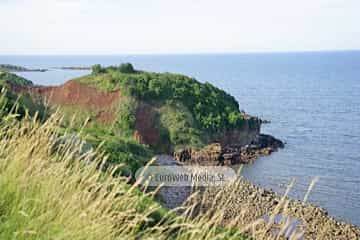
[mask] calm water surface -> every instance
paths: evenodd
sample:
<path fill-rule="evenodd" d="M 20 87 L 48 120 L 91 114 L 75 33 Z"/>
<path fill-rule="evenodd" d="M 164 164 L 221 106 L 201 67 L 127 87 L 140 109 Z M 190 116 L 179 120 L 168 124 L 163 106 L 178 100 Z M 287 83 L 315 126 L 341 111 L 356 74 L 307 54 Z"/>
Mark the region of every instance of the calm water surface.
<path fill-rule="evenodd" d="M 132 62 L 136 68 L 152 71 L 181 73 L 193 76 L 202 81 L 207 81 L 227 91 L 236 97 L 240 104 L 241 108 L 252 114 L 271 121 L 273 123 L 263 126 L 263 132 L 274 135 L 287 143 L 285 149 L 270 156 L 259 159 L 252 165 L 245 166 L 243 172 L 246 178 L 263 187 L 270 188 L 280 193 L 284 192 L 284 185 L 288 184 L 294 177 L 296 184 L 291 193 L 292 197 L 302 199 L 312 178 L 318 176 L 319 180 L 310 196 L 309 201 L 324 207 L 334 216 L 360 226 L 360 52 L 324 52 L 319 53 L 244 54 L 234 55 L 153 55 L 131 56 L 0 56 L 0 62 L 38 68 L 49 68 L 67 66 L 84 66 L 100 63 L 104 65 L 118 64 L 125 61 Z M 37 84 L 47 85 L 60 84 L 71 78 L 89 73 L 86 71 L 70 71 L 55 70 L 44 73 L 20 73 Z"/>

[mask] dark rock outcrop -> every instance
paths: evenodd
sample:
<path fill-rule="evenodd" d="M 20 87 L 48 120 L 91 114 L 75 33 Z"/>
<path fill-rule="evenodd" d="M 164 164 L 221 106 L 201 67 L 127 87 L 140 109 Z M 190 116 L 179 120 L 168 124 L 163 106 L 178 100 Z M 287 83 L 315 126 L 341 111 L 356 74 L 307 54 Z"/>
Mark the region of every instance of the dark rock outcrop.
<path fill-rule="evenodd" d="M 251 144 L 241 145 L 224 146 L 219 143 L 214 143 L 207 146 L 200 151 L 196 151 L 190 148 L 174 153 L 174 159 L 185 164 L 189 164 L 206 165 L 232 165 L 245 163 L 249 163 L 253 162 L 257 158 L 263 156 L 268 155 L 277 150 L 284 147 L 284 143 L 281 141 L 269 135 L 260 134 Z"/>

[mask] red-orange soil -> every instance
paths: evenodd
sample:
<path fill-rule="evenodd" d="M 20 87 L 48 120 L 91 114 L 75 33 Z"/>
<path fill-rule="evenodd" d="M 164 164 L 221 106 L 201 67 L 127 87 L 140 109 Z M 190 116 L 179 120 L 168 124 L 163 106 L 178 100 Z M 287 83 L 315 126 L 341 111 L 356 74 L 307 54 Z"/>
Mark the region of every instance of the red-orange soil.
<path fill-rule="evenodd" d="M 139 139 L 141 143 L 152 145 L 154 145 L 159 142 L 160 138 L 159 130 L 157 129 L 156 124 L 156 112 L 149 104 L 140 103 L 136 111 L 136 115 L 135 128 L 136 129 L 135 136 Z"/>
<path fill-rule="evenodd" d="M 104 92 L 99 90 L 94 87 L 89 86 L 78 82 L 73 80 L 71 80 L 60 86 L 44 86 L 24 87 L 12 86 L 12 90 L 16 92 L 27 92 L 32 95 L 41 96 L 45 102 L 51 105 L 72 105 L 81 107 L 85 110 L 90 111 L 97 113 L 96 119 L 103 122 L 110 122 L 116 119 L 116 112 L 114 108 L 115 103 L 119 102 L 121 95 L 120 91 Z"/>
<path fill-rule="evenodd" d="M 38 87 L 32 87 L 30 92 L 38 94 L 46 98 L 46 100 L 53 104 L 60 105 L 76 105 L 84 108 L 88 110 L 102 110 L 106 109 L 119 99 L 121 95 L 119 91 L 103 92 L 93 87 L 78 82 L 73 80 L 71 80 L 60 86 Z"/>
<path fill-rule="evenodd" d="M 37 86 L 27 87 L 11 86 L 11 90 L 18 93 L 22 93 L 26 92 L 31 94 L 33 96 L 40 96 L 47 104 L 58 106 L 80 106 L 82 109 L 96 113 L 95 120 L 105 123 L 110 123 L 116 120 L 117 108 L 121 102 L 121 91 L 104 92 L 94 87 L 89 86 L 73 80 L 71 80 L 62 85 L 56 86 Z M 145 144 L 154 145 L 159 141 L 160 135 L 158 130 L 156 127 L 156 111 L 151 107 L 153 106 L 144 103 L 140 103 L 136 111 L 135 132 L 135 136 L 138 141 Z"/>

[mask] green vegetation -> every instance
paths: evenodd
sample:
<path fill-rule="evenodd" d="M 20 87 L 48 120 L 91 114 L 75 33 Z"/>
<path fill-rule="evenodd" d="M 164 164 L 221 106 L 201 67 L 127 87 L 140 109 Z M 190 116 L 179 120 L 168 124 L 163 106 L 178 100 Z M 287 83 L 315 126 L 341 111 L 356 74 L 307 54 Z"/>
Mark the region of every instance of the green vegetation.
<path fill-rule="evenodd" d="M 129 173 L 147 164 L 156 151 L 164 151 L 169 144 L 172 148 L 191 147 L 201 147 L 208 141 L 212 134 L 225 130 L 240 128 L 245 121 L 250 121 L 249 126 L 256 123 L 243 116 L 235 99 L 229 95 L 207 83 L 202 84 L 193 79 L 181 75 L 150 73 L 134 70 L 131 64 L 125 64 L 118 67 L 103 68 L 99 65 L 93 67 L 93 74 L 78 79 L 78 81 L 95 86 L 106 91 L 120 90 L 122 94 L 121 99 L 108 109 L 115 112 L 115 118 L 111 123 L 97 121 L 98 111 L 68 105 L 56 106 L 57 112 L 47 115 L 44 107 L 36 96 L 29 95 L 27 87 L 33 85 L 30 81 L 6 72 L 0 72 L 0 86 L 4 89 L 0 98 L 0 239 L 39 240 L 55 239 L 62 240 L 168 239 L 178 240 L 209 239 L 229 239 L 246 240 L 240 229 L 257 239 L 272 239 L 280 237 L 272 234 L 272 226 L 260 219 L 254 223 L 247 222 L 254 209 L 244 204 L 234 219 L 228 217 L 233 211 L 229 206 L 244 189 L 240 181 L 233 181 L 212 194 L 194 194 L 191 198 L 181 209 L 169 210 L 162 207 L 155 199 L 156 193 L 135 181 Z M 150 146 L 139 143 L 134 137 L 137 110 L 140 106 L 150 107 L 155 117 L 154 127 L 160 131 L 160 142 Z M 274 211 L 274 218 L 282 206 L 289 204 L 284 196 Z M 280 232 L 284 232 L 289 227 L 286 221 Z"/>
<path fill-rule="evenodd" d="M 6 86 L 10 84 L 23 87 L 26 86 L 30 86 L 34 84 L 30 81 L 24 78 L 8 72 L 4 71 L 0 71 L 0 86 L 2 87 Z"/>
<path fill-rule="evenodd" d="M 167 73 L 154 73 L 139 71 L 135 71 L 132 65 L 128 63 L 115 67 L 102 68 L 100 65 L 94 65 L 92 74 L 78 79 L 81 82 L 93 85 L 106 91 L 118 89 L 124 90 L 130 95 L 142 101 L 156 101 L 163 104 L 167 101 L 172 101 L 179 102 L 189 109 L 199 127 L 212 131 L 216 131 L 220 129 L 230 129 L 238 127 L 243 123 L 243 115 L 239 110 L 239 106 L 234 97 L 208 83 L 203 84 L 192 78 L 183 75 Z"/>
<path fill-rule="evenodd" d="M 113 128 L 118 134 L 122 136 L 127 137 L 133 136 L 134 132 L 136 117 L 135 115 L 138 104 L 138 102 L 133 98 L 129 97 L 126 97 L 122 98 L 121 103 L 118 107 L 117 112 L 117 118 L 113 127 Z"/>
<path fill-rule="evenodd" d="M 0 70 L 9 71 L 27 71 L 28 69 L 24 67 L 14 65 L 8 64 L 0 64 Z"/>
<path fill-rule="evenodd" d="M 229 130 L 239 128 L 247 121 L 250 127 L 252 119 L 247 119 L 239 109 L 239 105 L 232 96 L 208 83 L 201 83 L 192 78 L 183 75 L 167 73 L 153 73 L 136 70 L 129 62 L 118 66 L 112 66 L 105 68 L 98 64 L 92 67 L 93 73 L 75 80 L 108 92 L 116 90 L 120 90 L 122 96 L 120 100 L 108 110 L 113 111 L 115 118 L 111 124 L 101 122 L 96 119 L 99 112 L 93 111 L 76 106 L 60 106 L 59 111 L 66 116 L 62 126 L 77 132 L 81 131 L 83 138 L 94 146 L 106 151 L 110 156 L 111 163 L 123 165 L 124 172 L 134 171 L 145 164 L 155 153 L 167 153 L 188 147 L 199 149 L 213 141 L 212 137 L 219 133 Z M 139 143 L 134 135 L 137 110 L 140 106 L 145 106 L 153 114 L 152 118 L 146 116 L 153 129 L 157 130 L 159 135 L 149 146 Z M 31 82 L 25 79 L 6 72 L 0 72 L 0 84 L 9 88 L 13 86 L 32 86 Z M 20 94 L 19 101 L 25 108 L 19 112 L 24 113 L 24 109 L 30 109 L 32 113 L 43 108 L 27 94 Z M 13 105 L 18 96 L 10 91 L 7 96 L 8 106 Z M 83 123 L 89 118 L 89 120 L 83 129 Z M 76 118 L 72 117 L 76 113 Z"/>
<path fill-rule="evenodd" d="M 211 136 L 226 130 L 230 130 L 242 127 L 244 123 L 254 121 L 254 119 L 246 119 L 243 113 L 239 110 L 239 106 L 234 97 L 208 83 L 201 83 L 194 79 L 183 75 L 167 73 L 155 73 L 136 70 L 129 62 L 118 66 L 112 66 L 105 68 L 100 65 L 94 65 L 92 74 L 76 79 L 78 81 L 90 85 L 107 92 L 118 90 L 131 101 L 131 105 L 121 104 L 122 109 L 118 115 L 117 126 L 123 132 L 134 133 L 135 110 L 135 106 L 145 102 L 158 116 L 154 127 L 160 131 L 161 138 L 161 142 L 152 146 L 155 152 L 166 152 L 185 147 L 200 148 L 211 141 Z"/>
<path fill-rule="evenodd" d="M 103 73 L 103 70 L 100 64 L 96 64 L 92 66 L 92 73 L 94 74 L 98 74 Z"/>
<path fill-rule="evenodd" d="M 37 99 L 33 98 L 27 93 L 18 94 L 12 91 L 11 92 L 12 87 L 26 87 L 34 85 L 32 82 L 16 75 L 8 72 L 0 71 L 0 89 L 2 92 L 0 99 L 0 107 L 1 105 L 0 113 L 0 117 L 12 111 L 16 111 L 18 117 L 24 116 L 26 112 L 28 112 L 33 115 L 38 112 L 40 119 L 44 119 L 46 116 L 46 109 L 43 103 Z"/>
<path fill-rule="evenodd" d="M 115 165 L 119 166 L 118 172 L 123 175 L 130 176 L 134 174 L 136 170 L 143 166 L 154 156 L 154 152 L 147 146 L 139 143 L 131 136 L 126 137 L 117 135 L 112 129 L 106 129 L 106 127 L 98 123 L 94 123 L 85 128 L 82 128 L 81 135 L 84 140 L 100 150 L 106 152 L 108 156 L 108 164 Z M 72 129 L 73 132 L 77 132 L 78 130 Z"/>
<path fill-rule="evenodd" d="M 57 111 L 64 115 L 61 132 L 70 131 L 74 133 L 81 132 L 81 137 L 100 150 L 108 152 L 109 157 L 109 163 L 118 164 L 122 166 L 120 170 L 124 174 L 128 175 L 134 172 L 140 167 L 146 164 L 154 154 L 148 146 L 136 142 L 132 136 L 134 124 L 134 110 L 137 104 L 129 98 L 124 98 L 123 104 L 119 106 L 118 120 L 111 126 L 94 121 L 95 113 L 75 105 L 69 105 L 57 106 L 53 111 Z M 34 86 L 32 82 L 14 74 L 7 72 L 0 71 L 0 88 L 3 92 L 0 98 L 0 117 L 4 116 L 11 112 L 16 112 L 16 115 L 19 119 L 24 117 L 27 111 L 32 117 L 37 113 L 40 120 L 45 120 L 50 112 L 50 109 L 46 109 L 42 101 L 35 96 L 30 96 L 27 92 L 17 93 L 12 89 L 14 88 Z M 83 125 L 89 119 L 91 120 L 84 129 Z"/>
<path fill-rule="evenodd" d="M 65 116 L 62 127 L 75 133 L 80 132 L 83 139 L 95 147 L 107 152 L 109 156 L 109 163 L 116 164 L 122 164 L 121 172 L 127 175 L 144 165 L 155 153 L 167 153 L 188 147 L 199 149 L 212 141 L 212 136 L 222 131 L 241 127 L 244 122 L 252 120 L 245 119 L 235 99 L 230 95 L 208 83 L 201 83 L 192 78 L 183 75 L 166 73 L 153 73 L 135 70 L 130 63 L 104 68 L 99 65 L 94 65 L 92 74 L 76 79 L 82 83 L 94 86 L 104 91 L 121 90 L 121 99 L 107 110 L 114 113 L 115 119 L 110 123 L 105 123 L 97 120 L 98 112 L 72 105 L 55 106 Z M 137 110 L 141 106 L 146 106 L 154 117 L 147 116 L 152 128 L 157 130 L 159 135 L 150 145 L 141 144 L 134 136 Z M 18 94 L 9 90 L 5 97 L 2 101 L 6 102 L 6 109 L 2 112 L 7 113 L 17 100 L 22 117 L 27 109 L 33 114 L 39 110 L 44 116 L 45 108 L 33 97 L 26 93 Z M 0 84 L 10 90 L 14 86 L 32 86 L 30 81 L 7 72 L 0 72 Z"/>
<path fill-rule="evenodd" d="M 145 165 L 154 155 L 153 151 L 148 146 L 141 144 L 135 140 L 129 127 L 132 126 L 134 119 L 130 119 L 135 115 L 130 114 L 131 101 L 127 104 L 125 100 L 124 104 L 119 107 L 119 119 L 111 125 L 99 122 L 95 120 L 95 114 L 80 107 L 79 106 L 69 105 L 57 107 L 56 110 L 64 116 L 60 132 L 65 133 L 63 132 L 79 133 L 82 139 L 96 148 L 107 153 L 108 157 L 108 164 L 113 165 L 118 165 L 120 173 L 127 176 L 131 175 L 139 168 Z"/>
<path fill-rule="evenodd" d="M 180 103 L 167 103 L 161 107 L 159 111 L 161 113 L 160 122 L 164 129 L 168 131 L 169 142 L 175 146 L 175 150 L 184 148 L 190 146 L 197 149 L 203 146 L 205 136 L 203 136 L 201 131 L 192 126 L 196 126 L 195 121 L 190 111 L 184 106 Z"/>
<path fill-rule="evenodd" d="M 46 69 L 31 69 L 24 67 L 15 65 L 7 64 L 0 64 L 0 71 L 4 71 L 21 72 L 28 72 L 30 71 L 35 72 L 33 71 L 40 72 L 44 72 L 48 70 Z"/>
<path fill-rule="evenodd" d="M 186 212 L 190 212 L 193 206 L 189 206 L 187 211 L 182 215 L 177 216 L 172 212 L 165 209 L 153 200 L 153 193 L 140 192 L 137 185 L 127 185 L 128 179 L 113 176 L 117 166 L 110 167 L 105 171 L 100 171 L 99 166 L 106 165 L 106 159 L 102 153 L 91 149 L 86 152 L 82 151 L 82 143 L 78 141 L 72 141 L 73 138 L 65 133 L 63 141 L 59 142 L 58 130 L 61 126 L 61 119 L 56 115 L 51 116 L 46 122 L 42 123 L 26 115 L 19 121 L 12 113 L 1 118 L 0 123 L 0 239 L 35 240 L 57 239 L 88 240 L 144 239 L 244 239 L 240 231 L 233 228 L 223 228 L 219 226 L 218 220 L 222 214 L 220 207 L 218 213 L 205 214 L 196 218 L 191 218 L 187 216 Z"/>
<path fill-rule="evenodd" d="M 126 73 L 130 74 L 131 73 L 135 73 L 135 70 L 132 64 L 130 63 L 125 63 L 123 64 L 122 64 L 118 67 L 117 68 L 113 68 L 113 70 L 118 71 L 122 73 Z"/>
<path fill-rule="evenodd" d="M 109 71 L 114 71 L 123 73 L 127 74 L 136 73 L 136 72 L 132 64 L 130 63 L 124 63 L 117 66 L 111 66 L 107 68 L 103 68 L 100 64 L 96 64 L 92 66 L 92 74 L 96 74 L 105 73 Z"/>

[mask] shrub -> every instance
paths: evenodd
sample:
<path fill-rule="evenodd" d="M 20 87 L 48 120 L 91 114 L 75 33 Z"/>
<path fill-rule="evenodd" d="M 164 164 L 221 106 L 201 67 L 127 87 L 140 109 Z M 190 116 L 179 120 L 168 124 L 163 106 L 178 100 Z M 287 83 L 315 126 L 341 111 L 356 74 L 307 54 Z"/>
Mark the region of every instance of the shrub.
<path fill-rule="evenodd" d="M 92 74 L 99 74 L 104 72 L 104 70 L 101 66 L 100 64 L 96 64 L 92 66 Z"/>
<path fill-rule="evenodd" d="M 124 63 L 122 64 L 118 67 L 118 71 L 122 73 L 126 73 L 130 74 L 131 73 L 135 73 L 135 70 L 132 64 L 130 63 Z"/>

